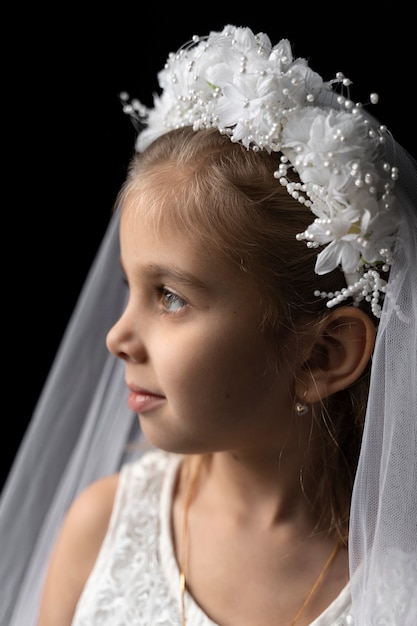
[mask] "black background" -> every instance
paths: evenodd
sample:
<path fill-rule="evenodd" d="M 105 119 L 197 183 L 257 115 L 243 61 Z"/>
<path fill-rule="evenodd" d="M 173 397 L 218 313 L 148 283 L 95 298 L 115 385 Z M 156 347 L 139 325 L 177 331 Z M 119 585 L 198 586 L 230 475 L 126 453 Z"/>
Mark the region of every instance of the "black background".
<path fill-rule="evenodd" d="M 365 3 L 275 3 L 263 8 L 228 8 L 227 3 L 190 5 L 191 9 L 125 2 L 101 7 L 60 4 L 58 9 L 18 9 L 19 14 L 3 16 L 3 41 L 7 35 L 9 43 L 3 46 L 3 221 L 6 296 L 3 307 L 5 401 L 3 419 L 3 457 L 5 476 L 27 425 L 85 277 L 103 235 L 134 144 L 134 129 L 120 107 L 117 94 L 124 89 L 150 106 L 153 91 L 157 89 L 156 73 L 161 69 L 168 55 L 194 34 L 206 34 L 229 23 L 268 33 L 273 43 L 286 36 L 292 42 L 294 55 L 307 58 L 311 66 L 329 80 L 340 70 L 353 80 L 352 99 L 367 102 L 372 91 L 380 93 L 380 103 L 370 109 L 404 146 L 414 153 L 415 126 L 407 121 L 415 112 L 415 102 L 410 93 L 415 80 L 414 16 L 404 2 L 378 3 L 377 15 L 369 16 Z"/>

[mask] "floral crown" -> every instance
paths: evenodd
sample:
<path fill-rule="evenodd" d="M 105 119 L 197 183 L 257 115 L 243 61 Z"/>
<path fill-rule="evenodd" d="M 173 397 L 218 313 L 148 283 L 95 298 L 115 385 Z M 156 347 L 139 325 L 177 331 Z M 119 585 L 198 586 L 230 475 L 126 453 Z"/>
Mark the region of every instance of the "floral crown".
<path fill-rule="evenodd" d="M 322 248 L 317 257 L 315 272 L 321 276 L 340 266 L 345 276 L 347 287 L 335 293 L 315 292 L 316 296 L 327 298 L 329 308 L 351 297 L 355 305 L 364 299 L 368 301 L 375 316 L 379 318 L 387 283 L 380 275 L 389 271 L 399 221 L 395 206 L 393 190 L 398 171 L 384 160 L 382 147 L 388 135 L 385 127 L 375 128 L 361 106 L 333 89 L 336 84 L 347 89 L 352 82 L 339 72 L 332 81 L 326 82 L 302 58 L 294 59 L 289 41 L 284 38 L 274 47 L 265 33 L 254 34 L 249 28 L 228 25 L 220 32 L 211 32 L 206 38 L 195 37 L 177 52 L 170 54 L 164 68 L 157 74 L 162 93 L 154 96 L 154 106 L 150 109 L 124 92 L 120 95 L 125 113 L 129 114 L 138 131 L 136 150 L 140 153 L 155 139 L 171 129 L 191 125 L 195 130 L 212 127 L 249 149 L 281 153 L 281 163 L 274 175 L 293 197 L 310 209 L 315 218 L 305 231 L 297 235 L 297 239 L 304 240 L 309 247 Z M 296 171 L 301 183 L 292 183 L 286 175 L 290 169 Z M 373 93 L 369 99 L 375 104 L 379 98 Z"/>

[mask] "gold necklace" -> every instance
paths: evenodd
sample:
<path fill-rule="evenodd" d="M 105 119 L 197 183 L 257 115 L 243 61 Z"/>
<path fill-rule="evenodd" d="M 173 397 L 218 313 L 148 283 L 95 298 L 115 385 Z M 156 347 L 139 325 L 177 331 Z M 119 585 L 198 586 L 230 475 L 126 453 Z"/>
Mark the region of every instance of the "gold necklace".
<path fill-rule="evenodd" d="M 296 615 L 293 619 L 290 626 L 294 626 L 301 616 L 316 590 L 317 590 L 323 579 L 327 571 L 334 560 L 340 547 L 339 543 L 337 543 L 313 585 L 308 594 L 302 605 Z"/>
<path fill-rule="evenodd" d="M 184 504 L 182 526 L 181 556 L 180 563 L 180 588 L 181 610 L 181 626 L 187 626 L 185 606 L 185 591 L 186 587 L 185 566 L 188 556 L 188 513 L 191 502 L 195 494 L 196 487 L 200 473 L 201 466 L 201 462 L 196 464 L 196 467 L 187 490 Z M 323 580 L 327 572 L 334 560 L 340 547 L 340 543 L 337 543 L 327 560 L 299 610 L 291 622 L 290 626 L 295 626 L 311 599 Z"/>

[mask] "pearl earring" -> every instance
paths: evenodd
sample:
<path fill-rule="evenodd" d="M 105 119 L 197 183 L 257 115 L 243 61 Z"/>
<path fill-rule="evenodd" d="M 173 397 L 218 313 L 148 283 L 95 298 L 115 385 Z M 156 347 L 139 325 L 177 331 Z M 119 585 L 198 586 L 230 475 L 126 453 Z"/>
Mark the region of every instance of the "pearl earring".
<path fill-rule="evenodd" d="M 297 401 L 295 405 L 295 411 L 297 414 L 298 415 L 305 415 L 308 411 L 308 406 L 307 404 L 303 402 Z M 304 400 L 305 402 L 306 393 L 304 395 Z"/>

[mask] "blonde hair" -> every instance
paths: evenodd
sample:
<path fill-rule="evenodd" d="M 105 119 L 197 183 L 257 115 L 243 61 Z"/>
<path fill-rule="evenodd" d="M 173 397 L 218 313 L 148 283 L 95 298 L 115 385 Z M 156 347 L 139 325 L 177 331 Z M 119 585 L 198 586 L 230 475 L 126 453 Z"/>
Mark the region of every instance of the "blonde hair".
<path fill-rule="evenodd" d="M 280 158 L 278 153 L 256 152 L 231 141 L 214 129 L 195 131 L 188 126 L 165 134 L 152 143 L 143 153 L 135 155 L 130 165 L 126 181 L 119 193 L 116 205 L 121 206 L 128 195 L 131 204 L 136 196 L 146 194 L 146 203 L 156 220 L 168 219 L 198 245 L 204 246 L 254 277 L 264 303 L 264 317 L 260 321 L 263 331 L 271 340 L 284 328 L 291 332 L 313 337 L 317 324 L 328 312 L 325 301 L 315 296 L 313 291 L 335 291 L 345 286 L 343 274 L 339 269 L 322 277 L 313 272 L 317 251 L 296 240 L 297 233 L 304 231 L 312 220 L 310 210 L 293 199 L 274 177 Z M 311 504 L 316 512 L 319 526 L 335 530 L 343 539 L 347 539 L 350 499 L 360 446 L 369 382 L 368 369 L 360 380 L 350 387 L 327 399 L 313 414 L 322 437 L 320 456 L 307 453 L 303 471 L 317 486 L 314 500 Z"/>

